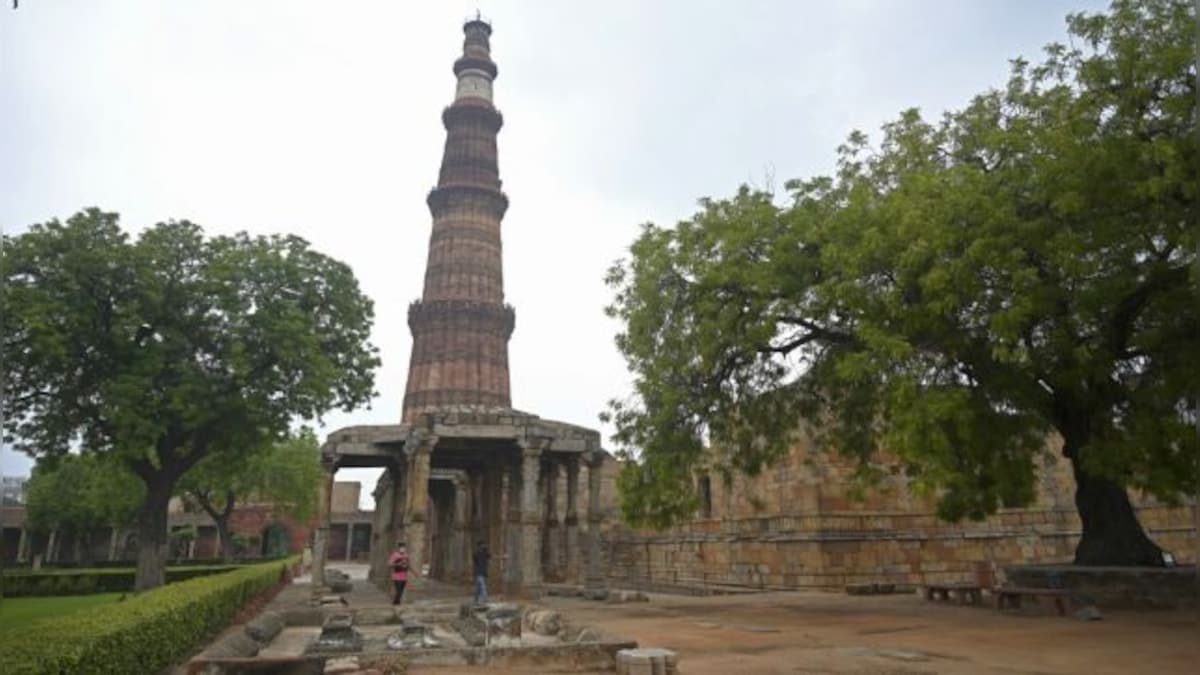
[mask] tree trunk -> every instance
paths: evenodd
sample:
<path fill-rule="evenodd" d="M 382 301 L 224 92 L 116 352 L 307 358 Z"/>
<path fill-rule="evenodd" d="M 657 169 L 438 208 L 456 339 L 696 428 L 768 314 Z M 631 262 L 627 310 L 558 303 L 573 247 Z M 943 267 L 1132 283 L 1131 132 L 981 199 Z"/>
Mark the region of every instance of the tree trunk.
<path fill-rule="evenodd" d="M 217 530 L 222 559 L 226 564 L 234 562 L 234 550 L 229 527 L 229 521 L 235 505 L 236 495 L 232 490 L 227 490 L 225 496 L 225 502 L 222 508 L 218 510 L 211 497 L 211 493 L 207 491 L 194 491 L 193 496 L 200 505 L 213 520 Z"/>
<path fill-rule="evenodd" d="M 79 532 L 76 539 L 76 557 L 77 561 L 81 567 L 89 567 L 93 561 L 91 546 L 91 539 L 92 529 L 88 528 Z"/>
<path fill-rule="evenodd" d="M 233 542 L 232 542 L 228 524 L 229 518 L 227 514 L 222 517 L 214 518 L 218 535 L 222 561 L 227 564 L 233 563 L 234 559 Z"/>
<path fill-rule="evenodd" d="M 1163 552 L 1146 534 L 1136 516 L 1125 488 L 1113 481 L 1090 473 L 1081 464 L 1078 451 L 1069 455 L 1076 483 L 1075 501 L 1082 524 L 1082 535 L 1076 549 L 1074 564 L 1079 565 L 1102 566 L 1164 566 Z"/>
<path fill-rule="evenodd" d="M 146 485 L 146 498 L 138 512 L 137 529 L 138 555 L 135 582 L 135 591 L 141 591 L 159 587 L 165 583 L 165 568 L 169 554 L 168 519 L 168 505 L 173 486 L 171 481 L 160 475 L 155 475 L 152 480 L 143 478 Z"/>

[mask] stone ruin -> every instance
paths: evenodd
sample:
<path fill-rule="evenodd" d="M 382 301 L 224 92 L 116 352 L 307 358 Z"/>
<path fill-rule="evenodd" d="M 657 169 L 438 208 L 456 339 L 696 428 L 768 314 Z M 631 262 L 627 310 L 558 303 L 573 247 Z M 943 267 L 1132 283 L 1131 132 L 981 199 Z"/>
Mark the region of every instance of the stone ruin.
<path fill-rule="evenodd" d="M 188 664 L 187 672 L 214 675 L 266 672 L 293 675 L 341 672 L 370 673 L 372 663 L 478 666 L 496 665 L 512 668 L 552 665 L 562 671 L 610 670 L 618 666 L 621 650 L 636 650 L 638 643 L 606 634 L 596 628 L 573 623 L 557 611 L 535 604 L 495 603 L 479 606 L 469 603 L 435 602 L 413 606 L 360 608 L 298 608 L 281 611 L 267 611 L 236 632 L 215 643 Z"/>

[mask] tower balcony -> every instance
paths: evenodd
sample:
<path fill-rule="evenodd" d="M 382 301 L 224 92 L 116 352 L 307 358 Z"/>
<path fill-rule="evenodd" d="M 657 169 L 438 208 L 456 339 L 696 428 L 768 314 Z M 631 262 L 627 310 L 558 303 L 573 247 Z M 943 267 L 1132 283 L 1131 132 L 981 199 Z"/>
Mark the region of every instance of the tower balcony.
<path fill-rule="evenodd" d="M 489 58 L 482 58 L 477 56 L 465 55 L 454 62 L 453 67 L 453 72 L 456 77 L 466 70 L 477 70 L 485 72 L 494 80 L 498 74 L 498 69 L 496 64 Z"/>
<path fill-rule="evenodd" d="M 432 214 L 436 217 L 455 202 L 475 203 L 495 214 L 497 219 L 502 218 L 508 207 L 509 203 L 508 199 L 504 192 L 494 187 L 477 184 L 461 183 L 448 183 L 432 188 L 427 197 L 427 204 Z"/>
<path fill-rule="evenodd" d="M 444 127 L 448 130 L 453 126 L 461 124 L 479 124 L 493 133 L 497 133 L 503 125 L 503 115 L 492 106 L 491 102 L 481 98 L 468 97 L 460 99 L 454 104 L 443 109 L 442 118 Z"/>

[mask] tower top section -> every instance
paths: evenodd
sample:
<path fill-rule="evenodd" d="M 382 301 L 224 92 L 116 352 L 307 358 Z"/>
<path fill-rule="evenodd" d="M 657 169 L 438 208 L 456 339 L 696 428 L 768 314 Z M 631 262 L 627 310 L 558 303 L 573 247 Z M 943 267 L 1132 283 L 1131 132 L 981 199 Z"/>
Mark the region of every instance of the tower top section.
<path fill-rule="evenodd" d="M 453 71 L 458 79 L 456 90 L 455 102 L 475 98 L 474 103 L 485 102 L 490 105 L 492 101 L 492 83 L 499 72 L 490 55 L 490 37 L 492 32 L 491 25 L 476 14 L 475 18 L 467 20 L 462 27 L 465 35 L 463 46 L 463 56 L 454 62 Z"/>

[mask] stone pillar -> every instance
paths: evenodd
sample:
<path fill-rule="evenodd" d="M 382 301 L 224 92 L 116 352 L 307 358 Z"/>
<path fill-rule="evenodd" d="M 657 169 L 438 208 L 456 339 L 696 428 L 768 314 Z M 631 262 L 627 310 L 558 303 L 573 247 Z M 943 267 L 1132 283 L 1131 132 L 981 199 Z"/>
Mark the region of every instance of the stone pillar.
<path fill-rule="evenodd" d="M 573 455 L 566 462 L 566 505 L 564 519 L 565 574 L 569 583 L 577 583 L 580 578 L 579 566 L 578 498 L 579 458 Z"/>
<path fill-rule="evenodd" d="M 322 458 L 322 474 L 318 484 L 317 514 L 318 518 L 317 528 L 314 534 L 313 549 L 312 578 L 312 592 L 315 599 L 319 600 L 326 590 L 325 577 L 325 567 L 327 559 L 329 538 L 331 502 L 335 470 L 333 463 Z"/>
<path fill-rule="evenodd" d="M 387 561 L 395 542 L 393 522 L 394 498 L 395 493 L 393 476 L 396 472 L 393 468 L 387 467 L 381 475 L 373 492 L 375 499 L 375 508 L 372 519 L 372 527 L 369 577 L 376 585 L 386 589 L 390 586 Z"/>
<path fill-rule="evenodd" d="M 437 438 L 431 435 L 420 435 L 413 438 L 413 446 L 409 457 L 408 504 L 408 516 L 405 520 L 405 537 L 410 562 L 409 585 L 418 586 L 424 582 L 422 565 L 429 564 L 431 560 L 427 537 L 427 524 L 429 513 L 429 495 L 428 490 L 431 465 L 431 457 Z"/>
<path fill-rule="evenodd" d="M 116 556 L 120 533 L 117 527 L 114 526 L 110 528 L 110 540 L 109 545 L 108 560 L 112 561 L 116 560 Z"/>
<path fill-rule="evenodd" d="M 600 534 L 602 518 L 600 499 L 602 472 L 604 457 L 603 452 L 597 452 L 588 457 L 588 533 L 585 584 L 585 596 L 594 599 L 604 599 L 607 595 L 606 579 L 602 565 L 600 546 Z"/>
<path fill-rule="evenodd" d="M 187 559 L 194 559 L 195 555 L 195 548 L 196 540 L 198 536 L 198 528 L 196 529 L 197 536 L 192 538 L 188 541 L 187 552 Z"/>
<path fill-rule="evenodd" d="M 543 467 L 543 475 L 542 486 L 544 523 L 543 536 L 543 576 L 545 580 L 561 581 L 562 571 L 561 563 L 562 531 L 558 518 L 558 497 L 557 493 L 558 475 L 558 463 L 551 459 Z"/>
<path fill-rule="evenodd" d="M 407 544 L 406 531 L 408 507 L 408 499 L 409 471 L 407 463 L 393 468 L 392 493 L 393 504 L 392 527 L 392 546 L 399 541 L 403 541 Z M 392 553 L 389 547 L 388 556 Z"/>
<path fill-rule="evenodd" d="M 49 536 L 45 553 L 45 562 L 48 564 L 55 562 L 55 552 L 58 536 L 58 529 L 52 529 Z"/>
<path fill-rule="evenodd" d="M 506 468 L 507 470 L 502 477 L 502 508 L 506 509 L 507 518 L 503 528 L 504 552 L 506 563 L 504 574 L 504 579 L 508 592 L 515 593 L 521 585 L 521 563 L 522 559 L 521 536 L 522 531 L 521 518 L 521 503 L 522 467 L 520 453 Z"/>
<path fill-rule="evenodd" d="M 20 531 L 19 540 L 16 555 L 16 561 L 20 563 L 24 562 L 28 556 L 29 535 L 25 527 L 22 527 Z"/>
<path fill-rule="evenodd" d="M 542 588 L 542 577 L 541 534 L 539 530 L 542 521 L 540 492 L 541 460 L 544 443 L 535 442 L 522 445 L 521 451 L 521 498 L 520 502 L 521 518 L 520 550 L 521 554 L 521 583 L 523 592 L 527 597 L 535 599 L 541 596 Z"/>
<path fill-rule="evenodd" d="M 344 560 L 350 563 L 353 559 L 354 523 L 352 522 L 346 522 L 346 539 L 345 556 Z"/>
<path fill-rule="evenodd" d="M 464 474 L 456 477 L 454 481 L 454 513 L 453 532 L 450 547 L 450 579 L 462 582 L 470 578 L 470 552 L 472 543 L 470 533 L 470 498 L 471 486 L 468 477 Z"/>

